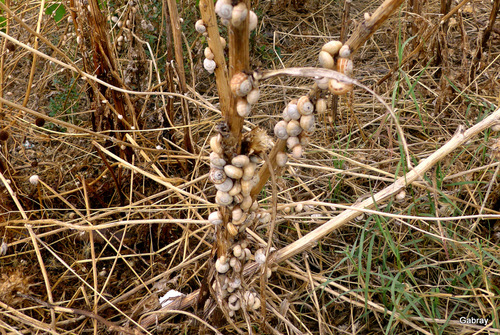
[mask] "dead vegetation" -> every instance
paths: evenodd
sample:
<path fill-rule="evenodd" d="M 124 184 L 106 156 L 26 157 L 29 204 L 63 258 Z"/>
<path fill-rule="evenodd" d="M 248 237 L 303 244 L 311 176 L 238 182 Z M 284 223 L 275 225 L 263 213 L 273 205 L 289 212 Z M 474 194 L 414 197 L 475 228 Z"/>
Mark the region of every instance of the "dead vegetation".
<path fill-rule="evenodd" d="M 208 26 L 209 34 L 219 33 L 228 39 L 228 47 L 195 31 L 195 21 L 216 19 L 209 9 L 198 8 L 196 1 L 47 1 L 1 1 L 0 116 L 0 300 L 2 333 L 46 333 L 271 334 L 448 334 L 499 333 L 500 261 L 500 211 L 498 126 L 500 30 L 497 18 L 500 1 L 406 1 L 377 25 L 369 25 L 382 1 L 331 2 L 317 1 L 255 2 L 251 7 L 259 17 L 257 28 L 249 34 L 248 52 L 216 22 Z M 216 210 L 216 190 L 210 180 L 210 138 L 221 132 L 220 121 L 225 119 L 235 140 L 224 145 L 241 145 L 241 136 L 258 127 L 271 136 L 286 104 L 304 95 L 328 100 L 328 110 L 316 114 L 316 129 L 299 159 L 291 156 L 283 169 L 276 168 L 275 155 L 287 145 L 277 140 L 268 160 L 259 164 L 260 183 L 251 192 L 260 204 L 260 213 L 273 213 L 271 223 L 256 222 L 234 238 L 209 223 L 208 215 Z M 325 42 L 338 39 L 353 47 L 354 79 L 378 95 L 357 87 L 345 96 L 334 97 L 319 89 L 312 78 L 301 74 L 318 65 L 318 54 Z M 245 241 L 254 255 L 241 269 L 243 286 L 262 300 L 261 307 L 230 314 L 217 286 L 216 260 L 226 251 Z M 259 82 L 260 97 L 247 118 L 238 118 L 228 83 L 234 72 L 257 69 L 264 79 Z M 214 76 L 203 69 L 204 49 L 210 44 L 217 66 Z M 161 304 L 159 299 L 172 289 L 186 295 Z M 266 251 L 267 261 L 261 266 L 253 261 L 258 248 Z M 486 323 L 465 324 L 463 320 L 488 319 Z M 229 214 L 221 209 L 227 226 Z M 273 274 L 265 281 L 268 268 Z"/>

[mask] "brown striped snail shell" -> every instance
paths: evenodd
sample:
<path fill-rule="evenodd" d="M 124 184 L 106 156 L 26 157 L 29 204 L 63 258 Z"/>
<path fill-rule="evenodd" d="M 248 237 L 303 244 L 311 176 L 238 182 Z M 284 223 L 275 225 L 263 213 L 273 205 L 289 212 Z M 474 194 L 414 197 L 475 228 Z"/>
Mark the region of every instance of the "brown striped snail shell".
<path fill-rule="evenodd" d="M 352 76 L 353 72 L 353 63 L 351 59 L 347 58 L 338 58 L 337 63 L 337 71 L 344 74 L 348 76 Z"/>
<path fill-rule="evenodd" d="M 238 229 L 233 223 L 229 222 L 227 225 L 227 230 L 231 236 L 236 236 L 238 233 Z"/>
<path fill-rule="evenodd" d="M 329 83 L 329 87 L 328 87 L 330 92 L 335 95 L 342 95 L 347 93 L 353 89 L 353 84 L 349 84 L 347 83 L 341 82 L 335 79 L 330 79 Z"/>
<path fill-rule="evenodd" d="M 280 139 L 285 140 L 289 137 L 287 130 L 287 128 L 288 122 L 281 120 L 283 121 L 280 121 L 275 125 L 274 130 L 275 136 Z"/>
<path fill-rule="evenodd" d="M 292 121 L 288 122 L 286 129 L 288 136 L 298 136 L 302 131 L 302 127 L 301 129 L 299 121 L 295 120 L 290 120 Z"/>
<path fill-rule="evenodd" d="M 233 195 L 233 201 L 237 204 L 241 203 L 243 201 L 244 197 L 241 193 L 240 193 Z"/>
<path fill-rule="evenodd" d="M 227 176 L 223 169 L 219 168 L 211 168 L 209 175 L 211 181 L 215 184 L 220 184 L 224 182 L 227 178 Z"/>
<path fill-rule="evenodd" d="M 323 45 L 322 50 L 328 52 L 331 56 L 335 56 L 340 50 L 342 46 L 342 42 L 338 41 L 331 41 Z"/>

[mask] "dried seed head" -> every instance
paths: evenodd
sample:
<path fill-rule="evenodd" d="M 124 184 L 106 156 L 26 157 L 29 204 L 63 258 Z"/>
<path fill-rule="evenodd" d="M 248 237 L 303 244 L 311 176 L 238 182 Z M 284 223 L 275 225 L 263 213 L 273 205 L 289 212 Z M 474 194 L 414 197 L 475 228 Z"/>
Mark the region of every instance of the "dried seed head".
<path fill-rule="evenodd" d="M 237 72 L 239 73 L 234 74 L 231 80 L 230 84 L 231 90 L 235 95 L 240 96 L 244 96 L 248 94 L 252 89 L 253 88 L 252 79 L 246 74 L 241 72 Z"/>
<path fill-rule="evenodd" d="M 342 46 L 342 42 L 338 41 L 331 41 L 323 45 L 322 50 L 328 52 L 331 56 L 335 56 L 338 53 Z"/>
<path fill-rule="evenodd" d="M 29 182 L 34 185 L 37 185 L 39 182 L 39 176 L 37 175 L 33 175 L 29 178 Z"/>
<path fill-rule="evenodd" d="M 0 141 L 7 141 L 10 135 L 8 131 L 6 130 L 1 130 L 0 133 Z"/>
<path fill-rule="evenodd" d="M 45 123 L 45 119 L 38 117 L 35 120 L 35 122 L 36 126 L 41 127 L 43 127 Z"/>

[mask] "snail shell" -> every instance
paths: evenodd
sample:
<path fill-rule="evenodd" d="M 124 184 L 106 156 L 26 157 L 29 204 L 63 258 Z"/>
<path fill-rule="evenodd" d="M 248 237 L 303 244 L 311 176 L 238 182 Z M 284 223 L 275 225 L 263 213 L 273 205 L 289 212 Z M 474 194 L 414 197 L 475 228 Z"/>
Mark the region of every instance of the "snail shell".
<path fill-rule="evenodd" d="M 248 163 L 243 169 L 243 173 L 242 180 L 251 180 L 255 174 L 256 169 L 257 165 L 254 163 Z"/>
<path fill-rule="evenodd" d="M 329 78 L 323 77 L 319 78 L 321 79 L 315 79 L 315 81 L 319 88 L 323 90 L 328 88 L 328 86 Z"/>
<path fill-rule="evenodd" d="M 285 166 L 287 162 L 288 158 L 286 154 L 287 153 L 282 152 L 278 152 L 276 156 L 276 161 L 278 166 L 281 167 Z"/>
<path fill-rule="evenodd" d="M 241 271 L 241 263 L 238 258 L 234 257 L 232 257 L 230 261 L 230 265 L 234 270 L 237 274 L 238 273 Z M 233 281 L 229 281 L 229 283 L 228 283 L 231 288 L 236 289 L 240 287 L 241 285 L 241 281 L 239 278 L 235 278 Z M 238 282 L 235 280 L 239 280 L 239 282 Z M 231 282 L 233 283 L 231 286 Z"/>
<path fill-rule="evenodd" d="M 303 153 L 303 149 L 301 144 L 297 144 L 292 150 L 292 155 L 295 159 L 299 159 L 301 158 Z"/>
<path fill-rule="evenodd" d="M 244 196 L 248 196 L 250 193 L 253 187 L 253 184 L 251 180 L 241 180 L 241 194 Z"/>
<path fill-rule="evenodd" d="M 232 220 L 235 221 L 239 221 L 243 216 L 243 211 L 237 205 L 232 211 Z"/>
<path fill-rule="evenodd" d="M 348 58 L 350 56 L 351 52 L 349 45 L 345 44 L 340 48 L 339 52 L 339 56 L 343 58 Z"/>
<path fill-rule="evenodd" d="M 265 253 L 263 249 L 258 249 L 255 253 L 255 262 L 259 264 L 264 264 L 266 260 L 266 256 Z"/>
<path fill-rule="evenodd" d="M 298 120 L 299 119 L 301 115 L 298 109 L 298 105 L 296 104 L 289 103 L 286 110 L 289 118 L 294 120 Z"/>
<path fill-rule="evenodd" d="M 258 310 L 261 306 L 261 300 L 257 297 L 255 297 L 254 303 L 252 307 L 253 310 Z"/>
<path fill-rule="evenodd" d="M 226 42 L 225 37 L 224 39 L 221 35 L 220 37 L 220 41 L 221 47 L 224 49 L 225 48 L 227 43 Z"/>
<path fill-rule="evenodd" d="M 300 144 L 299 139 L 298 137 L 294 136 L 293 137 L 289 137 L 286 142 L 287 146 L 287 148 L 291 150 L 293 147 L 299 144 Z"/>
<path fill-rule="evenodd" d="M 215 12 L 223 19 L 230 20 L 232 16 L 233 7 L 231 3 L 233 1 L 229 0 L 218 0 L 215 6 Z"/>
<path fill-rule="evenodd" d="M 240 193 L 241 191 L 241 186 L 240 181 L 237 181 L 233 183 L 233 187 L 232 188 L 228 193 L 232 196 L 234 196 Z"/>
<path fill-rule="evenodd" d="M 314 105 L 311 102 L 307 96 L 302 96 L 298 101 L 297 105 L 298 111 L 299 109 L 300 114 L 304 115 L 308 115 L 313 113 L 314 109 Z"/>
<path fill-rule="evenodd" d="M 250 91 L 246 97 L 246 99 L 249 104 L 253 104 L 257 103 L 258 100 L 260 96 L 260 90 L 257 88 L 255 88 Z"/>
<path fill-rule="evenodd" d="M 252 308 L 255 302 L 255 296 L 252 292 L 248 291 L 246 291 L 243 296 L 243 300 L 245 301 L 247 308 Z"/>
<path fill-rule="evenodd" d="M 250 209 L 250 210 L 254 212 L 259 208 L 259 204 L 257 200 L 255 200 L 252 204 L 252 205 Z"/>
<path fill-rule="evenodd" d="M 295 120 L 292 120 L 287 124 L 286 129 L 288 136 L 298 136 L 302 131 L 302 127 L 301 129 L 299 121 Z"/>
<path fill-rule="evenodd" d="M 223 218 L 221 213 L 220 211 L 216 211 L 211 213 L 210 214 L 208 218 L 209 222 L 214 225 L 218 225 L 222 223 L 223 222 Z"/>
<path fill-rule="evenodd" d="M 221 141 L 222 135 L 221 137 L 219 133 L 218 135 L 214 136 L 210 139 L 210 144 L 211 150 L 221 156 L 223 155 L 223 151 L 221 143 Z"/>
<path fill-rule="evenodd" d="M 323 45 L 322 50 L 328 52 L 331 56 L 335 56 L 338 53 L 342 46 L 342 42 L 338 41 L 331 41 Z"/>
<path fill-rule="evenodd" d="M 235 225 L 230 222 L 227 225 L 227 229 L 228 233 L 232 236 L 236 236 L 238 233 L 238 229 Z"/>
<path fill-rule="evenodd" d="M 231 160 L 231 164 L 239 168 L 242 168 L 248 164 L 249 164 L 249 157 L 245 155 L 237 155 Z"/>
<path fill-rule="evenodd" d="M 233 295 L 230 296 L 228 300 L 228 306 L 230 310 L 235 311 L 239 310 L 241 306 L 240 307 L 240 302 L 237 296 L 233 294 Z"/>
<path fill-rule="evenodd" d="M 233 180 L 229 178 L 225 178 L 227 179 L 223 182 L 218 184 L 215 184 L 215 188 L 220 191 L 224 192 L 228 192 L 232 189 L 233 185 Z"/>
<path fill-rule="evenodd" d="M 247 211 L 251 207 L 253 202 L 252 197 L 248 195 L 249 196 L 244 197 L 243 201 L 240 203 L 240 207 L 243 211 Z"/>
<path fill-rule="evenodd" d="M 242 214 L 242 216 L 237 220 L 233 218 L 232 221 L 232 223 L 236 226 L 238 226 L 245 222 L 247 218 L 247 214 Z"/>
<path fill-rule="evenodd" d="M 216 64 L 214 60 L 213 59 L 205 58 L 203 64 L 204 67 L 207 72 L 212 73 L 213 73 L 216 67 Z"/>
<path fill-rule="evenodd" d="M 214 55 L 211 49 L 209 48 L 211 47 L 205 47 L 204 52 L 205 59 L 206 58 L 210 60 L 213 60 L 214 59 Z"/>
<path fill-rule="evenodd" d="M 224 182 L 227 178 L 227 176 L 223 169 L 219 168 L 211 168 L 209 175 L 211 181 L 215 184 L 220 184 Z"/>
<path fill-rule="evenodd" d="M 244 118 L 250 115 L 251 110 L 251 106 L 247 101 L 245 98 L 238 98 L 236 104 L 236 108 L 238 115 Z"/>
<path fill-rule="evenodd" d="M 214 152 L 211 152 L 210 155 L 210 162 L 213 167 L 216 167 L 222 169 L 225 164 L 226 166 L 226 161 L 218 154 Z"/>
<path fill-rule="evenodd" d="M 234 245 L 233 251 L 233 255 L 238 258 L 240 258 L 244 252 L 241 246 L 240 245 L 236 245 L 235 247 Z"/>
<path fill-rule="evenodd" d="M 250 10 L 249 15 L 249 32 L 255 30 L 258 24 L 258 18 L 254 11 Z"/>
<path fill-rule="evenodd" d="M 244 96 L 246 95 L 252 90 L 253 86 L 252 81 L 249 76 L 244 73 L 240 72 L 239 72 L 235 74 L 234 74 L 231 80 L 230 84 L 231 90 L 235 95 L 240 96 Z"/>
<path fill-rule="evenodd" d="M 248 14 L 248 11 L 245 3 L 244 2 L 240 2 L 235 6 L 233 8 L 231 19 L 231 23 L 236 27 L 240 27 L 245 20 Z"/>
<path fill-rule="evenodd" d="M 287 128 L 288 122 L 281 120 L 283 121 L 280 121 L 275 125 L 274 130 L 275 136 L 280 139 L 285 140 L 289 137 L 287 130 Z"/>
<path fill-rule="evenodd" d="M 353 84 L 344 83 L 339 81 L 335 79 L 330 79 L 329 83 L 329 87 L 328 87 L 330 92 L 335 95 L 342 95 L 347 93 L 353 89 Z"/>
<path fill-rule="evenodd" d="M 234 202 L 237 204 L 241 203 L 243 201 L 244 197 L 241 193 L 237 193 L 239 194 L 235 194 L 233 197 Z"/>
<path fill-rule="evenodd" d="M 314 129 L 315 123 L 315 119 L 314 115 L 305 115 L 301 117 L 300 121 L 300 125 L 303 130 L 307 132 L 312 132 Z"/>
<path fill-rule="evenodd" d="M 288 122 L 291 120 L 290 116 L 288 114 L 288 106 L 285 106 L 284 111 L 283 109 L 282 117 L 283 121 Z"/>
<path fill-rule="evenodd" d="M 243 175 L 243 170 L 233 165 L 227 165 L 225 166 L 224 167 L 224 171 L 228 177 L 232 178 L 233 179 L 241 179 L 241 178 Z"/>
<path fill-rule="evenodd" d="M 221 191 L 217 191 L 216 196 L 216 203 L 221 206 L 229 206 L 233 201 L 233 197 L 231 196 L 226 192 Z"/>
<path fill-rule="evenodd" d="M 307 132 L 303 131 L 299 136 L 299 143 L 303 146 L 304 146 L 308 145 L 310 141 L 310 137 L 308 137 L 314 133 L 312 132 Z"/>
<path fill-rule="evenodd" d="M 326 99 L 321 98 L 317 100 L 316 105 L 316 109 L 318 113 L 325 113 L 327 108 L 327 103 Z"/>
<path fill-rule="evenodd" d="M 353 72 L 353 63 L 351 59 L 347 58 L 339 58 L 337 61 L 337 71 L 344 74 L 348 76 L 352 76 Z"/>
<path fill-rule="evenodd" d="M 241 279 L 236 277 L 237 278 L 235 278 L 229 282 L 229 286 L 234 289 L 238 289 L 241 285 Z M 233 268 L 238 267 L 237 264 L 240 263 L 236 258 L 231 258 L 236 260 L 233 262 L 234 266 L 232 266 Z M 241 265 L 239 267 L 241 270 Z M 240 271 L 235 271 L 238 272 Z M 230 264 L 231 266 L 231 263 Z"/>
<path fill-rule="evenodd" d="M 196 21 L 195 26 L 196 31 L 201 34 L 205 33 L 206 31 L 206 27 L 204 22 L 201 18 L 200 20 Z"/>
<path fill-rule="evenodd" d="M 229 270 L 230 266 L 225 256 L 220 256 L 222 257 L 218 258 L 215 264 L 216 270 L 220 273 L 222 274 L 227 272 Z"/>
<path fill-rule="evenodd" d="M 335 65 L 335 63 L 334 59 L 331 54 L 325 51 L 320 51 L 319 56 L 319 63 L 321 67 L 328 69 L 334 69 Z"/>

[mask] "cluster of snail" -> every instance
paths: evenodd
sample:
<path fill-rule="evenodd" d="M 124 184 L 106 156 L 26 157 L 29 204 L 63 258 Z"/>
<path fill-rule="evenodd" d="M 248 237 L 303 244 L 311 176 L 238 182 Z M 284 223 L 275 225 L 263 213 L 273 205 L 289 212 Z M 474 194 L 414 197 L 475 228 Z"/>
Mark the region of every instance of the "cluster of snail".
<path fill-rule="evenodd" d="M 331 41 L 325 44 L 324 44 L 319 54 L 319 62 L 320 66 L 337 71 L 348 76 L 351 76 L 353 72 L 353 61 L 350 59 L 351 51 L 348 45 L 338 41 Z M 323 90 L 328 89 L 333 95 L 341 95 L 345 94 L 353 89 L 353 84 L 344 83 L 334 79 L 323 78 L 317 81 L 318 87 Z"/>
<path fill-rule="evenodd" d="M 220 17 L 222 24 L 227 26 L 230 22 L 235 27 L 241 27 L 248 15 L 249 25 L 249 31 L 256 29 L 258 22 L 258 18 L 254 11 L 248 10 L 245 3 L 241 2 L 234 6 L 232 4 L 232 0 L 218 0 L 215 6 L 215 12 Z M 203 65 L 206 71 L 212 74 L 214 72 L 217 65 L 214 59 L 214 55 L 209 46 L 204 49 L 204 57 Z M 207 32 L 207 28 L 205 22 L 201 19 L 195 22 L 195 30 L 199 33 L 205 35 Z M 224 38 L 220 36 L 222 49 L 226 47 L 226 42 Z"/>
<path fill-rule="evenodd" d="M 260 91 L 258 87 L 258 83 L 253 77 L 242 72 L 238 72 L 231 77 L 230 85 L 231 91 L 238 97 L 236 103 L 236 108 L 237 112 L 241 117 L 245 117 L 249 116 L 251 109 L 251 105 L 255 104 L 258 100 L 260 96 Z"/>

